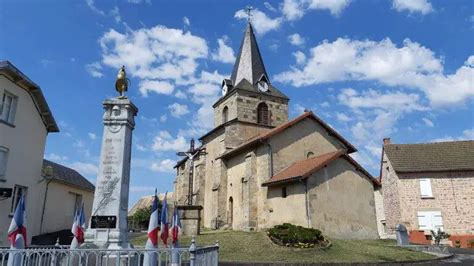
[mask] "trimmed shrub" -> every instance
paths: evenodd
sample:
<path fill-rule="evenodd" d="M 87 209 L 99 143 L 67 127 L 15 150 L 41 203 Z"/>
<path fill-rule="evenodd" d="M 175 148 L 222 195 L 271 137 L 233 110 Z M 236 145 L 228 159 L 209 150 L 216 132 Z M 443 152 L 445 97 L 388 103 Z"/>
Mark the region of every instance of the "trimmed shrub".
<path fill-rule="evenodd" d="M 286 246 L 289 246 L 301 248 L 307 248 L 322 244 L 326 242 L 320 230 L 311 228 L 307 228 L 287 223 L 275 226 L 268 230 L 269 237 Z"/>

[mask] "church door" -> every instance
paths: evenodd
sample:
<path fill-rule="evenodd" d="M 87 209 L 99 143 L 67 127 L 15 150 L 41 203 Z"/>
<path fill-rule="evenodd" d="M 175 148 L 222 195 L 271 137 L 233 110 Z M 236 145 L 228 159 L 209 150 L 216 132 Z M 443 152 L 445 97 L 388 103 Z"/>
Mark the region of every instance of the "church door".
<path fill-rule="evenodd" d="M 228 219 L 228 222 L 230 227 L 232 228 L 233 226 L 233 199 L 231 196 L 229 199 Z"/>

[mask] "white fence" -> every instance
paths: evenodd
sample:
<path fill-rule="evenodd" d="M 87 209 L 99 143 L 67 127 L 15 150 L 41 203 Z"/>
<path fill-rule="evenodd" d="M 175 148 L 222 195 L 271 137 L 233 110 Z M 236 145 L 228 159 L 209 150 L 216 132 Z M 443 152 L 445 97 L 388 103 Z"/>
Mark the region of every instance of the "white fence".
<path fill-rule="evenodd" d="M 167 265 L 176 266 L 184 265 L 197 266 L 218 266 L 218 252 L 219 248 L 218 244 L 212 246 L 202 247 L 196 247 L 194 240 L 189 248 L 128 249 L 119 249 L 115 250 L 109 249 L 79 249 L 71 250 L 66 246 L 34 247 L 20 250 L 0 249 L 0 266 L 85 266 L 163 266 Z"/>

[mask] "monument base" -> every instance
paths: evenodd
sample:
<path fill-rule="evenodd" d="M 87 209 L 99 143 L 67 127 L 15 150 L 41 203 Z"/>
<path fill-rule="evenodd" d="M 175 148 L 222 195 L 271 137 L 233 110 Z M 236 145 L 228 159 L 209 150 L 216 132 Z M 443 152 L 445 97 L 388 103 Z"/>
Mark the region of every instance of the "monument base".
<path fill-rule="evenodd" d="M 85 236 L 85 243 L 80 248 L 89 248 L 95 249 L 93 248 L 108 249 L 130 249 L 134 246 L 128 242 L 128 236 L 123 235 L 124 233 L 117 229 L 87 229 Z"/>
<path fill-rule="evenodd" d="M 180 213 L 181 217 L 180 216 L 182 227 L 182 234 L 188 236 L 195 236 L 200 234 L 201 220 L 201 212 L 203 208 L 202 206 L 198 205 L 178 205 L 176 206 Z"/>

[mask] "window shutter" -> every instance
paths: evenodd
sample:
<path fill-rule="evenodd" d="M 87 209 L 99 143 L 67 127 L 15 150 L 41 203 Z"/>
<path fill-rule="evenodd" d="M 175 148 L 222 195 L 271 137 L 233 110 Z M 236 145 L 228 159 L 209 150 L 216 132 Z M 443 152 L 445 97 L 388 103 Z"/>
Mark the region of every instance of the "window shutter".
<path fill-rule="evenodd" d="M 439 227 L 442 231 L 443 229 L 443 224 L 442 219 L 441 212 L 437 211 L 438 212 L 432 212 L 432 224 L 435 230 L 436 228 L 436 231 Z"/>
<path fill-rule="evenodd" d="M 434 196 L 432 194 L 431 184 L 430 179 L 420 179 L 420 187 L 421 197 L 423 198 L 430 197 Z"/>
<path fill-rule="evenodd" d="M 427 230 L 429 228 L 430 224 L 429 219 L 425 214 L 425 212 L 418 212 L 418 225 L 420 230 Z"/>

